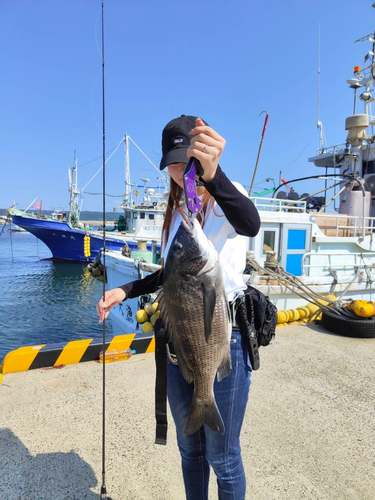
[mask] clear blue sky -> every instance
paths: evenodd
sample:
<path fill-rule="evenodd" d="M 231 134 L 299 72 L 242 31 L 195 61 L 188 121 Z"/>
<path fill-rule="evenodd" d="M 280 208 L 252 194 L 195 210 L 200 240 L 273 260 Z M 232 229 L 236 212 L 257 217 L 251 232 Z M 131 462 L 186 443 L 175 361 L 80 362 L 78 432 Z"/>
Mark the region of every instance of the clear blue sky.
<path fill-rule="evenodd" d="M 315 153 L 318 144 L 318 132 L 316 128 L 317 90 L 318 27 L 321 22 L 321 100 L 320 115 L 329 145 L 345 142 L 344 118 L 352 113 L 353 98 L 346 82 L 352 75 L 354 65 L 362 65 L 365 53 L 370 47 L 365 42 L 354 44 L 355 40 L 373 31 L 375 27 L 375 12 L 369 0 L 297 0 L 257 2 L 248 0 L 205 0 L 185 2 L 153 0 L 133 2 L 105 0 L 106 104 L 107 150 L 114 149 L 126 131 L 157 165 L 161 156 L 161 131 L 169 120 L 181 114 L 193 114 L 205 118 L 228 142 L 220 164 L 231 179 L 250 185 L 265 116 L 257 116 L 266 109 L 270 116 L 256 180 L 257 188 L 268 187 L 263 180 L 267 177 L 278 179 L 281 168 L 285 179 L 322 172 L 306 160 Z M 77 152 L 78 163 L 83 164 L 102 154 L 101 120 L 101 60 L 97 45 L 101 45 L 100 0 L 0 0 L 1 71 L 0 76 L 1 120 L 0 147 L 1 174 L 0 181 L 0 208 L 6 208 L 16 200 L 23 208 L 39 195 L 44 209 L 68 207 L 68 167 L 72 165 L 74 148 Z M 120 195 L 124 192 L 124 156 L 122 147 L 107 165 L 107 193 Z M 133 146 L 130 151 L 131 177 L 135 183 L 143 176 L 155 180 L 158 175 Z M 83 186 L 102 164 L 98 160 L 79 169 L 79 186 Z M 84 210 L 101 210 L 101 197 L 85 195 Z M 101 175 L 87 189 L 93 192 L 101 192 Z M 119 198 L 107 198 L 109 211 L 120 202 Z M 299 192 L 312 191 L 316 184 L 295 187 Z"/>

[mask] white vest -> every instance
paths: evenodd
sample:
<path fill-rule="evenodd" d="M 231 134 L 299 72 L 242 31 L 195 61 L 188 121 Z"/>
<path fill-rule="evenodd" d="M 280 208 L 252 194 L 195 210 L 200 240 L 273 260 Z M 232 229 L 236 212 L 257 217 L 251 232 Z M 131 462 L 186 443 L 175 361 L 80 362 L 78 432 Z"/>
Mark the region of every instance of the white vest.
<path fill-rule="evenodd" d="M 225 289 L 228 301 L 232 301 L 237 292 L 247 289 L 243 279 L 243 274 L 246 264 L 247 237 L 239 235 L 236 233 L 233 227 L 226 218 L 222 210 L 216 202 L 212 211 L 208 207 L 203 231 L 207 237 L 213 244 L 219 255 L 220 260 L 224 273 Z M 161 257 L 165 258 L 168 254 L 170 246 L 183 218 L 177 209 L 173 211 L 168 242 L 163 247 Z M 247 196 L 247 192 L 240 183 L 233 182 L 236 188 L 243 194 Z M 188 211 L 185 204 L 180 207 L 185 213 Z"/>

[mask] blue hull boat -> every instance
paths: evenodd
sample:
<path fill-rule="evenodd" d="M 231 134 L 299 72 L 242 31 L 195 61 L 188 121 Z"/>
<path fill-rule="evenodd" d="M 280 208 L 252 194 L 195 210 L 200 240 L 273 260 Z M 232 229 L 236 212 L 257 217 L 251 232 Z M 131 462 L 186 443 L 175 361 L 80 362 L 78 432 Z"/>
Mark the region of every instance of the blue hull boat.
<path fill-rule="evenodd" d="M 9 211 L 12 218 L 13 223 L 29 232 L 45 243 L 50 250 L 54 259 L 58 259 L 85 262 L 92 262 L 98 255 L 100 249 L 103 248 L 103 238 L 93 232 L 71 227 L 66 220 L 55 220 L 47 218 L 40 218 L 32 214 L 25 213 L 12 207 Z M 125 239 L 114 238 L 113 236 L 106 235 L 106 249 L 119 251 L 125 245 Z M 89 236 L 90 240 L 90 256 L 85 256 L 84 247 L 84 236 Z M 128 241 L 129 248 L 134 251 L 137 247 L 137 242 Z"/>

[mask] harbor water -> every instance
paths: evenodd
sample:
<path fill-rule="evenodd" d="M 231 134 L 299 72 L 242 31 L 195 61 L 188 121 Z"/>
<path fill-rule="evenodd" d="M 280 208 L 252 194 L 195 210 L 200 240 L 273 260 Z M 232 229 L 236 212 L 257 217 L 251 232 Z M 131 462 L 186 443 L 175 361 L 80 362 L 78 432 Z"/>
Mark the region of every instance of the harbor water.
<path fill-rule="evenodd" d="M 64 261 L 53 261 L 48 247 L 28 232 L 8 232 L 6 227 L 0 237 L 0 365 L 7 352 L 25 346 L 62 342 L 103 336 L 103 327 L 98 321 L 95 307 L 103 292 L 103 284 L 94 278 L 86 268 L 86 264 Z M 106 321 L 106 335 L 112 335 L 111 321 Z"/>

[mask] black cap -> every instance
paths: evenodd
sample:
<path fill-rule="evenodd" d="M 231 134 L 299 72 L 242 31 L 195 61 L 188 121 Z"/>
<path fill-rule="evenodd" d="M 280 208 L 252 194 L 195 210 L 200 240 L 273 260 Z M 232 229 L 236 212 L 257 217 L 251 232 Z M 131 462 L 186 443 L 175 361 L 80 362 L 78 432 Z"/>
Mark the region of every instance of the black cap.
<path fill-rule="evenodd" d="M 187 163 L 187 149 L 189 149 L 191 137 L 188 133 L 195 127 L 196 119 L 198 117 L 182 115 L 183 116 L 171 120 L 165 127 L 162 134 L 162 152 L 163 156 L 160 163 L 160 170 L 162 170 L 172 163 Z M 203 120 L 206 126 L 208 123 Z"/>

